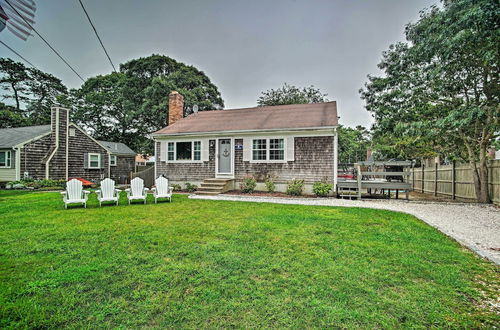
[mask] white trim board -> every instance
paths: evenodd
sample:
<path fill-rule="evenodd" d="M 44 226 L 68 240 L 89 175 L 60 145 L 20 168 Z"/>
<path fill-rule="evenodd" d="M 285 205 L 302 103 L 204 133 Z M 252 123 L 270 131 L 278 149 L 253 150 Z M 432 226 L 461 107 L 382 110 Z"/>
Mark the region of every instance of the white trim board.
<path fill-rule="evenodd" d="M 184 138 L 203 137 L 213 137 L 213 138 L 226 136 L 239 137 L 251 136 L 282 135 L 286 136 L 293 135 L 296 137 L 321 136 L 333 136 L 333 130 L 338 126 L 333 126 L 331 127 L 312 128 L 304 129 L 296 129 L 284 130 L 280 129 L 270 130 L 258 130 L 236 131 L 228 131 L 206 132 L 185 133 L 179 134 L 169 134 L 153 135 L 154 140 L 165 140 L 186 137 Z"/>

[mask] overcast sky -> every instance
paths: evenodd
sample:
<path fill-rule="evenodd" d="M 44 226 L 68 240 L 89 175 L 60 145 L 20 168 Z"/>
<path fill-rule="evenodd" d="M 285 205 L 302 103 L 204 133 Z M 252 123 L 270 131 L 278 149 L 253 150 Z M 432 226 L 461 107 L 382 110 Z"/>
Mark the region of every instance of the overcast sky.
<path fill-rule="evenodd" d="M 366 74 L 378 74 L 377 64 L 384 50 L 392 43 L 402 40 L 405 23 L 416 21 L 420 10 L 437 2 L 437 0 L 328 0 L 321 1 L 303 0 L 262 1 L 216 0 L 182 1 L 148 0 L 83 0 L 90 15 L 115 65 L 134 58 L 157 54 L 164 54 L 184 63 L 193 65 L 207 74 L 220 91 L 225 102 L 225 108 L 254 107 L 261 92 L 271 88 L 278 88 L 285 82 L 301 87 L 313 85 L 328 95 L 329 99 L 337 101 L 341 123 L 350 126 L 362 125 L 369 126 L 372 121 L 370 115 L 364 108 L 357 92 L 366 80 Z M 42 1 L 36 0 L 37 6 L 35 27 L 76 69 L 85 78 L 111 72 L 111 68 L 77 0 Z M 77 88 L 82 83 L 36 36 L 22 42 L 5 29 L 0 38 L 38 67 L 62 79 L 67 86 Z M 0 44 L 0 56 L 18 58 Z"/>

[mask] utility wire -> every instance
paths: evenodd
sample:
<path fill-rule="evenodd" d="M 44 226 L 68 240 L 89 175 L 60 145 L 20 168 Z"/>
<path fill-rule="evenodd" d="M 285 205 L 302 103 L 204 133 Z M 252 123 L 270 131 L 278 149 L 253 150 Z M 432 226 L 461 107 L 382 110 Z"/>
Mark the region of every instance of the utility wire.
<path fill-rule="evenodd" d="M 33 67 L 35 68 L 35 66 L 25 58 L 16 51 L 7 45 L 7 44 L 0 40 L 0 43 L 10 50 L 12 52 L 22 59 L 23 60 L 28 64 Z"/>
<path fill-rule="evenodd" d="M 116 69 L 105 47 L 94 25 L 82 1 L 83 0 L 79 0 L 79 2 L 88 20 L 94 31 L 96 36 L 100 43 L 114 71 L 116 72 Z"/>
<path fill-rule="evenodd" d="M 17 9 L 11 4 L 9 0 L 5 0 L 5 1 L 23 20 L 45 43 L 68 67 L 84 82 L 86 81 L 81 77 L 81 76 L 56 50 L 48 43 L 29 22 L 25 19 L 23 15 L 21 15 Z"/>

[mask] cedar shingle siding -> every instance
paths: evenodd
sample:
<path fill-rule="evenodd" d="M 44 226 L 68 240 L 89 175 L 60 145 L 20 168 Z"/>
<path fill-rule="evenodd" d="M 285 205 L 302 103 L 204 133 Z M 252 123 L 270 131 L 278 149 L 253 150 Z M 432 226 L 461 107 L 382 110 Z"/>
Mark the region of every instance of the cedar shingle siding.
<path fill-rule="evenodd" d="M 282 163 L 256 163 L 243 161 L 243 150 L 234 150 L 234 176 L 237 182 L 242 180 L 245 176 L 250 175 L 254 176 L 258 181 L 264 181 L 267 176 L 272 176 L 276 183 L 285 183 L 293 179 L 303 179 L 307 183 L 312 183 L 315 181 L 319 181 L 325 178 L 329 180 L 333 179 L 333 136 L 317 136 L 313 137 L 295 137 L 294 141 L 295 155 L 295 160 Z M 215 177 L 215 139 L 208 145 L 213 144 L 209 148 L 209 161 L 198 163 L 181 163 L 157 162 L 157 175 L 163 175 L 170 180 L 177 182 L 194 182 Z M 160 156 L 160 143 L 156 141 L 156 154 Z M 235 144 L 243 144 L 243 139 L 234 139 Z"/>
<path fill-rule="evenodd" d="M 295 154 L 295 160 L 284 163 L 254 163 L 243 161 L 243 150 L 235 150 L 235 179 L 240 180 L 248 175 L 252 175 L 259 181 L 265 181 L 267 176 L 271 176 L 276 183 L 283 183 L 295 179 L 302 179 L 307 183 L 312 183 L 327 177 L 328 181 L 333 179 L 333 137 L 323 136 L 325 137 L 296 137 L 294 142 Z M 243 143 L 243 139 L 236 139 L 234 144 Z"/>
<path fill-rule="evenodd" d="M 97 142 L 68 120 L 68 110 L 61 108 L 53 108 L 51 115 L 51 126 L 34 126 L 34 134 L 29 135 L 29 127 L 13 129 L 3 132 L 5 136 L 1 140 L 5 142 L 14 139 L 17 135 L 23 141 L 17 141 L 15 145 L 8 146 L 13 149 L 17 145 L 22 145 L 19 156 L 12 149 L 14 163 L 16 157 L 20 157 L 20 168 L 19 177 L 23 178 L 26 172 L 29 177 L 36 179 L 46 179 L 46 163 L 49 161 L 49 179 L 66 179 L 66 169 L 68 178 L 79 177 L 98 183 L 103 178 L 110 177 L 120 183 L 127 183 L 131 172 L 134 171 L 135 161 L 135 153 L 124 144 L 112 142 Z M 103 143 L 117 145 L 121 154 L 117 155 L 117 166 L 109 167 L 109 152 L 114 153 L 106 148 Z M 101 161 L 98 168 L 88 168 L 88 153 L 100 153 Z M 74 133 L 73 137 L 67 132 L 68 126 Z M 66 158 L 69 159 L 66 166 Z"/>
<path fill-rule="evenodd" d="M 215 142 L 214 145 L 209 147 L 209 161 L 198 163 L 170 163 L 157 161 L 157 174 L 158 176 L 162 174 L 170 180 L 184 182 L 202 181 L 205 179 L 215 177 Z M 157 155 L 160 155 L 160 143 L 156 142 Z"/>

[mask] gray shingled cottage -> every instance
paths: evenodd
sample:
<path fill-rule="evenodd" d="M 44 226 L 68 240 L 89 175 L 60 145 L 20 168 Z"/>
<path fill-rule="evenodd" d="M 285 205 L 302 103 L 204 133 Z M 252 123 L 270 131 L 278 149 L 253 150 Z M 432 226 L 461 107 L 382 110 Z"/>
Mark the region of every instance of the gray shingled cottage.
<path fill-rule="evenodd" d="M 173 91 L 169 96 L 168 126 L 154 133 L 155 149 L 156 153 L 155 176 L 164 175 L 173 183 L 181 184 L 188 182 L 201 185 L 203 191 L 209 193 L 217 193 L 225 189 L 239 188 L 239 183 L 247 176 L 254 176 L 258 182 L 257 189 L 264 189 L 264 180 L 268 177 L 272 177 L 279 191 L 285 191 L 287 182 L 293 179 L 304 179 L 306 192 L 310 192 L 313 182 L 325 179 L 335 184 L 337 179 L 337 134 L 338 120 L 336 102 L 257 107 L 253 108 L 202 111 L 183 118 L 184 108 L 183 96 Z"/>
<path fill-rule="evenodd" d="M 73 177 L 80 177 L 97 183 L 100 179 L 110 177 L 119 182 L 125 183 L 128 179 L 131 171 L 134 171 L 136 153 L 123 143 L 103 141 L 97 141 L 76 125 L 69 121 L 69 110 L 64 108 L 56 107 L 51 110 L 51 125 L 10 128 L 0 129 L 0 183 L 17 180 L 26 177 L 37 179 L 67 179 Z"/>

